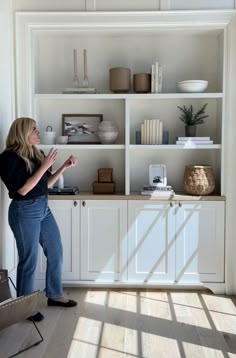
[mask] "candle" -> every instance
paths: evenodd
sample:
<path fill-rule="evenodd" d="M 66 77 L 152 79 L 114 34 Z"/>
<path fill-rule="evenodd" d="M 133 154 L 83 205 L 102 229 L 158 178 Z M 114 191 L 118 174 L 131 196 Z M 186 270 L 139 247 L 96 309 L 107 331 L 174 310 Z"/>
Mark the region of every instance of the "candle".
<path fill-rule="evenodd" d="M 87 53 L 86 49 L 83 50 L 84 56 L 84 76 L 87 77 Z"/>
<path fill-rule="evenodd" d="M 74 77 L 77 77 L 77 73 L 78 75 L 77 70 L 77 51 L 78 50 L 74 49 Z"/>

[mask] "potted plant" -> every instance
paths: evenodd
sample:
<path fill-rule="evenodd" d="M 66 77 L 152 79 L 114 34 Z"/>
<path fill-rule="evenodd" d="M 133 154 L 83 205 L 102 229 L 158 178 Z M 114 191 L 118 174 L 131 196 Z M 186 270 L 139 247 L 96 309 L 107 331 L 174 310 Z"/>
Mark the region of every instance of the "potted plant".
<path fill-rule="evenodd" d="M 198 124 L 200 124 L 204 123 L 204 119 L 205 119 L 210 115 L 205 114 L 205 111 L 207 104 L 206 102 L 195 114 L 192 104 L 189 108 L 184 105 L 183 107 L 178 106 L 178 107 L 181 112 L 179 119 L 185 123 L 185 135 L 188 137 L 195 137 L 196 135 L 196 129 Z"/>

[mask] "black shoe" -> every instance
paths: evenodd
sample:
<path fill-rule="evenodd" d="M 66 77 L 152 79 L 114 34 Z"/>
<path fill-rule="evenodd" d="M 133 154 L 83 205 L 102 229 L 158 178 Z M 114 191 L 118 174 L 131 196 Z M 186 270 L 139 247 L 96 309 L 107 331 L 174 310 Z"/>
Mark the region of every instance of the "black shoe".
<path fill-rule="evenodd" d="M 52 306 L 69 307 L 73 307 L 77 305 L 77 302 L 73 300 L 70 300 L 70 299 L 66 302 L 57 301 L 50 298 L 48 298 L 47 302 L 48 306 Z"/>
<path fill-rule="evenodd" d="M 37 312 L 37 313 L 27 318 L 27 320 L 38 322 L 42 321 L 44 318 L 44 316 L 39 312 Z"/>

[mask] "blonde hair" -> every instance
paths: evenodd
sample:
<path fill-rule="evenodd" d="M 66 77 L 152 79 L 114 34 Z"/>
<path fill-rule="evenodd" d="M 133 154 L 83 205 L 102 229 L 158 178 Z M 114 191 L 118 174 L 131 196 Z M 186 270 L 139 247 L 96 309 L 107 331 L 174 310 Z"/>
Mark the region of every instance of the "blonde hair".
<path fill-rule="evenodd" d="M 16 119 L 15 119 L 10 128 L 6 141 L 6 150 L 10 150 L 15 152 L 25 161 L 27 169 L 32 173 L 33 167 L 32 159 L 35 158 L 41 162 L 42 158 L 42 154 L 34 145 L 30 145 L 28 140 L 31 133 L 37 122 L 33 119 L 28 117 L 21 117 Z"/>

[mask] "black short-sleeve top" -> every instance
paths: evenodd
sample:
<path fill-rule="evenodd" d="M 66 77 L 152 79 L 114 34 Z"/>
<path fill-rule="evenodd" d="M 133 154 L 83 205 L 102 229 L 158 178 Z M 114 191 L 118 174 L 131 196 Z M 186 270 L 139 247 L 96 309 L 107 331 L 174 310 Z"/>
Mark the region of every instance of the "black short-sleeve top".
<path fill-rule="evenodd" d="M 9 192 L 9 197 L 18 200 L 22 200 L 35 199 L 48 193 L 48 188 L 47 186 L 48 182 L 48 178 L 51 174 L 48 170 L 41 178 L 34 188 L 30 191 L 24 196 L 20 195 L 17 191 L 24 186 L 26 182 L 39 168 L 41 164 L 37 159 L 33 160 L 34 168 L 31 174 L 27 169 L 25 161 L 14 151 L 6 150 L 0 154 L 0 176 L 7 188 Z"/>

